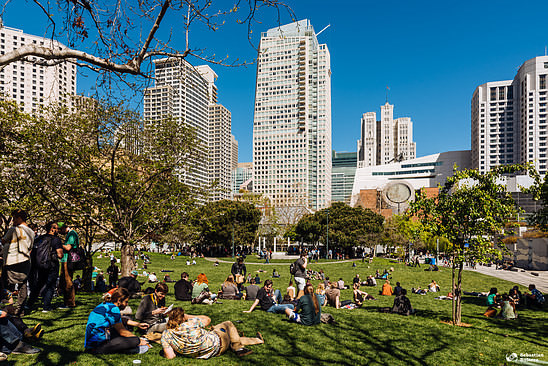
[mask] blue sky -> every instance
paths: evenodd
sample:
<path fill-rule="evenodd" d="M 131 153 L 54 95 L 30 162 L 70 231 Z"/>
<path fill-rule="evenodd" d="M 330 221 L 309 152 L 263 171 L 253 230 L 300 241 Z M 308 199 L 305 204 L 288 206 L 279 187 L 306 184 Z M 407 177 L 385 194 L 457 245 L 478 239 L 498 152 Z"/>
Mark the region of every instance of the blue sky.
<path fill-rule="evenodd" d="M 338 2 L 322 0 L 287 0 L 299 19 L 309 18 L 317 32 L 327 25 L 332 25 L 319 36 L 319 42 L 327 44 L 331 54 L 332 82 L 332 148 L 338 151 L 355 151 L 360 131 L 361 114 L 370 111 L 379 112 L 379 108 L 386 100 L 386 85 L 390 87 L 389 102 L 395 105 L 394 117 L 411 117 L 414 124 L 414 139 L 417 144 L 417 156 L 452 150 L 470 149 L 470 100 L 475 87 L 488 81 L 512 79 L 520 65 L 527 60 L 544 54 L 548 41 L 548 29 L 547 25 L 548 1 L 536 1 L 518 3 L 514 1 L 356 1 Z M 241 162 L 252 160 L 252 134 L 255 76 L 256 66 L 230 68 L 211 65 L 218 75 L 219 101 L 232 112 L 232 130 L 239 143 Z M 254 60 L 256 52 L 247 41 L 245 28 L 232 20 L 214 34 L 196 26 L 191 32 L 191 46 L 203 48 L 208 52 L 243 60 Z M 43 34 L 45 22 L 38 9 L 31 1 L 9 3 L 4 18 L 4 24 L 37 35 Z M 273 12 L 265 12 L 259 18 L 263 23 L 254 25 L 254 42 L 258 44 L 260 33 L 276 25 L 276 19 Z M 94 78 L 90 76 L 79 78 L 78 92 L 87 93 Z M 171 16 L 160 30 L 166 34 L 171 26 L 176 29 L 181 17 Z M 184 36 L 174 31 L 172 44 L 184 46 Z M 289 16 L 282 16 L 282 23 L 290 22 Z"/>

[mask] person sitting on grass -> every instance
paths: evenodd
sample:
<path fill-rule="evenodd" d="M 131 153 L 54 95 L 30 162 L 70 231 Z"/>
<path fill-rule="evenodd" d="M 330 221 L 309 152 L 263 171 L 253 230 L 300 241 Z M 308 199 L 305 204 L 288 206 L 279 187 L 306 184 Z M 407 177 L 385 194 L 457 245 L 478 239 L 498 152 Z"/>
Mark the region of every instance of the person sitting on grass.
<path fill-rule="evenodd" d="M 396 286 L 394 287 L 393 292 L 394 296 L 399 296 L 401 293 L 402 288 L 400 284 L 400 282 L 396 282 Z"/>
<path fill-rule="evenodd" d="M 286 309 L 285 312 L 289 319 L 289 321 L 309 326 L 312 325 L 320 324 L 321 320 L 321 306 L 319 302 L 319 296 L 314 293 L 314 289 L 312 285 L 305 285 L 304 295 L 297 300 L 297 305 L 295 310 L 290 309 Z"/>
<path fill-rule="evenodd" d="M 216 295 L 210 293 L 209 288 L 207 276 L 203 273 L 198 275 L 198 276 L 193 286 L 192 291 L 192 302 L 194 303 L 203 303 L 201 302 L 209 303 L 209 299 L 214 300 Z M 207 291 L 207 296 L 200 296 L 202 292 L 206 293 Z M 201 301 L 197 302 L 197 299 Z"/>
<path fill-rule="evenodd" d="M 258 291 L 256 300 L 254 301 L 249 310 L 242 312 L 247 313 L 251 313 L 254 309 L 259 304 L 261 309 L 271 313 L 284 314 L 286 308 L 294 309 L 294 306 L 291 304 L 279 304 L 276 302 L 281 302 L 281 294 L 279 290 L 273 291 L 273 285 L 272 280 L 269 279 L 264 281 L 264 286 Z"/>
<path fill-rule="evenodd" d="M 364 301 L 367 300 L 375 300 L 374 297 L 363 291 L 359 290 L 360 286 L 358 282 L 353 285 L 353 300 L 356 305 L 360 307 L 361 307 Z"/>
<path fill-rule="evenodd" d="M 324 305 L 326 302 L 326 297 L 325 293 L 326 293 L 325 287 L 323 283 L 319 283 L 316 290 L 316 295 L 317 293 L 320 302 L 320 306 L 324 306 Z"/>
<path fill-rule="evenodd" d="M 393 292 L 393 290 L 389 280 L 386 280 L 382 287 L 381 292 L 380 290 L 380 295 L 388 296 L 392 296 Z"/>
<path fill-rule="evenodd" d="M 525 298 L 525 306 L 531 308 L 535 307 L 542 308 L 543 305 L 545 301 L 544 295 L 538 290 L 534 284 L 530 284 L 528 288 L 532 292 L 529 294 L 530 293 L 525 293 L 524 300 Z"/>
<path fill-rule="evenodd" d="M 438 292 L 440 291 L 440 287 L 439 286 L 436 282 L 437 281 L 433 280 L 432 281 L 428 286 L 429 291 L 432 292 Z"/>
<path fill-rule="evenodd" d="M 157 283 L 153 293 L 145 296 L 141 301 L 135 315 L 136 319 L 141 322 L 149 324 L 149 327 L 146 333 L 157 332 L 162 333 L 166 328 L 166 321 L 163 313 L 166 311 L 165 302 L 165 298 L 168 292 L 168 286 L 164 283 Z"/>
<path fill-rule="evenodd" d="M 488 296 L 487 297 L 487 304 L 488 308 L 484 315 L 488 317 L 495 317 L 497 313 L 497 308 L 501 308 L 497 301 L 497 292 L 498 292 L 497 288 L 491 288 Z"/>
<path fill-rule="evenodd" d="M 369 275 L 366 281 L 366 286 L 375 286 L 377 285 L 376 280 L 373 276 Z"/>
<path fill-rule="evenodd" d="M 189 276 L 187 272 L 183 272 L 181 275 L 181 279 L 175 283 L 174 288 L 175 296 L 177 300 L 182 301 L 191 301 L 192 297 L 192 292 L 193 288 L 192 284 L 189 280 Z"/>
<path fill-rule="evenodd" d="M 519 307 L 523 304 L 521 303 L 522 295 L 520 291 L 518 286 L 514 286 L 509 292 L 510 299 L 511 299 L 516 307 Z"/>
<path fill-rule="evenodd" d="M 294 286 L 292 281 L 289 281 L 289 284 L 286 290 L 286 294 L 290 296 L 291 300 L 294 300 L 296 295 L 296 290 Z"/>
<path fill-rule="evenodd" d="M 88 317 L 85 333 L 85 351 L 95 354 L 102 354 L 123 353 L 134 350 L 139 346 L 149 345 L 145 340 L 141 340 L 123 326 L 121 312 L 127 305 L 131 294 L 124 288 L 117 288 L 112 294 L 108 300 L 95 307 Z M 137 326 L 141 329 L 148 329 L 148 324 L 133 322 L 128 320 L 128 325 Z"/>
<path fill-rule="evenodd" d="M 227 351 L 229 347 L 239 356 L 244 356 L 253 352 L 249 349 L 243 347 L 249 345 L 264 344 L 264 341 L 259 331 L 256 338 L 240 337 L 237 329 L 232 322 L 226 321 L 215 326 L 210 330 L 204 329 L 211 324 L 211 319 L 203 315 L 192 315 L 186 314 L 182 308 L 178 307 L 172 310 L 167 314 L 169 318 L 167 329 L 162 333 L 161 343 L 163 350 L 163 356 L 169 359 L 173 359 L 178 354 L 193 358 L 206 359 L 220 355 Z"/>
<path fill-rule="evenodd" d="M 275 278 L 279 278 L 280 276 L 280 275 L 277 271 L 276 269 L 273 269 L 272 277 Z"/>
<path fill-rule="evenodd" d="M 225 281 L 223 283 L 221 287 L 222 297 L 222 299 L 237 300 L 241 299 L 241 295 L 236 284 L 234 280 L 234 276 L 233 275 L 229 275 Z"/>
<path fill-rule="evenodd" d="M 340 291 L 338 288 L 338 283 L 336 282 L 332 282 L 329 287 L 326 291 L 327 303 L 331 306 L 337 309 L 341 308 L 340 307 Z"/>
<path fill-rule="evenodd" d="M 512 300 L 508 294 L 503 294 L 502 299 L 502 308 L 500 314 L 503 319 L 516 319 L 517 315 L 514 302 Z"/>
<path fill-rule="evenodd" d="M 401 290 L 401 295 L 396 297 L 395 297 L 393 305 L 391 312 L 396 313 L 402 315 L 410 315 L 415 313 L 415 311 L 412 306 L 409 299 L 407 297 L 407 292 L 406 288 Z"/>
<path fill-rule="evenodd" d="M 14 316 L 3 310 L 0 310 L 0 360 L 7 360 L 7 354 L 33 354 L 38 353 L 42 350 L 33 347 L 23 342 L 23 338 L 30 339 L 40 339 L 43 335 L 44 331 L 41 327 L 40 323 L 37 324 L 31 329 L 26 326 L 20 317 Z"/>
<path fill-rule="evenodd" d="M 128 289 L 131 298 L 139 298 L 142 296 L 141 287 L 141 283 L 137 281 L 138 273 L 135 269 L 130 274 L 130 276 L 122 277 L 118 283 L 118 287 Z"/>

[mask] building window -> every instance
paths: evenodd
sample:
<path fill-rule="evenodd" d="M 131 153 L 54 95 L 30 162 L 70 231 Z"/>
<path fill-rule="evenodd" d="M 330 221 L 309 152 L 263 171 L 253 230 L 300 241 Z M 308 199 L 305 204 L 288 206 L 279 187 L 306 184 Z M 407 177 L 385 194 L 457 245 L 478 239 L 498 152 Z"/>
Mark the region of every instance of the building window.
<path fill-rule="evenodd" d="M 497 88 L 496 87 L 492 87 L 491 89 L 490 87 L 490 100 L 496 100 L 496 92 Z"/>
<path fill-rule="evenodd" d="M 540 75 L 539 78 L 539 88 L 542 89 L 546 89 L 546 74 L 542 75 Z"/>

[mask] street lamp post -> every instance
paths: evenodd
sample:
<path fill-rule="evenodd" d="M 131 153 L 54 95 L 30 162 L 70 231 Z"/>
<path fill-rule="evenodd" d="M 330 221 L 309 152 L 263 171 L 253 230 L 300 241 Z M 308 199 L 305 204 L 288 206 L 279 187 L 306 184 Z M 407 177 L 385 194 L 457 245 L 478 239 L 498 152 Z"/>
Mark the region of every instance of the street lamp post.
<path fill-rule="evenodd" d="M 329 224 L 329 210 L 327 207 L 326 211 L 327 217 L 327 229 L 326 246 L 326 259 L 329 259 Z"/>
<path fill-rule="evenodd" d="M 232 220 L 232 258 L 236 257 L 235 256 L 235 252 L 234 237 L 234 220 Z"/>

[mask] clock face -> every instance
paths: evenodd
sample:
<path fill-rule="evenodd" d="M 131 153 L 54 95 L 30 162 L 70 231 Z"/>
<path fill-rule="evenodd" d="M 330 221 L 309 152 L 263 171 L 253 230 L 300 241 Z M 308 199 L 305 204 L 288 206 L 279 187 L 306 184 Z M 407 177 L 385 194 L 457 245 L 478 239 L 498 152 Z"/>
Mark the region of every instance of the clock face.
<path fill-rule="evenodd" d="M 402 203 L 408 201 L 412 194 L 410 187 L 405 184 L 397 183 L 390 186 L 386 189 L 386 198 L 390 201 L 394 203 Z"/>

